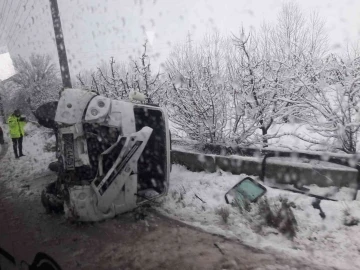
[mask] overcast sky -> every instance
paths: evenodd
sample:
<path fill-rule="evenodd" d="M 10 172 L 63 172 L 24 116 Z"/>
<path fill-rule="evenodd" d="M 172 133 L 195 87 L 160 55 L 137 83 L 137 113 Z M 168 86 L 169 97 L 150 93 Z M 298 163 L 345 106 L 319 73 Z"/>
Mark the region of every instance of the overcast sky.
<path fill-rule="evenodd" d="M 243 24 L 248 30 L 251 26 L 257 28 L 263 21 L 274 21 L 284 0 L 147 0 L 58 0 L 72 77 L 81 70 L 95 67 L 102 59 L 107 60 L 113 55 L 117 61 L 126 61 L 129 56 L 139 55 L 141 51 L 141 45 L 146 38 L 152 39 L 151 53 L 154 57 L 153 62 L 156 67 L 164 60 L 170 51 L 171 45 L 185 40 L 187 34 L 191 33 L 193 40 L 199 39 L 207 32 L 211 31 L 215 27 L 225 34 L 236 33 Z M 0 0 L 0 12 L 3 6 L 6 12 L 4 19 L 0 19 L 0 46 L 6 44 L 12 57 L 17 55 L 28 56 L 32 53 L 50 53 L 57 62 L 57 55 L 48 0 Z M 343 1 L 339 0 L 303 0 L 298 2 L 299 6 L 307 14 L 316 9 L 326 21 L 330 38 L 331 48 L 336 51 L 342 50 L 347 40 L 355 42 L 360 38 L 360 0 Z M 15 27 L 18 23 L 22 28 Z"/>

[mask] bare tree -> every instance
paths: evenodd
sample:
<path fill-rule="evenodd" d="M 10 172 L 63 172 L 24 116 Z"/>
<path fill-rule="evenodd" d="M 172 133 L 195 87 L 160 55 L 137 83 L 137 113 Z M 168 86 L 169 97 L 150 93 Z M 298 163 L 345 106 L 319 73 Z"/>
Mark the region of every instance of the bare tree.
<path fill-rule="evenodd" d="M 245 56 L 242 51 L 237 49 L 235 46 L 231 46 L 227 51 L 225 56 L 226 58 L 226 77 L 228 84 L 228 90 L 229 100 L 227 110 L 228 110 L 229 124 L 231 131 L 229 138 L 239 144 L 245 145 L 253 143 L 253 136 L 258 128 L 257 121 L 246 113 L 246 89 L 248 86 L 248 75 L 245 66 Z M 233 41 L 229 39 L 229 44 L 233 43 Z"/>
<path fill-rule="evenodd" d="M 358 40 L 354 42 L 347 42 L 346 44 L 346 48 L 345 52 L 344 57 L 347 61 L 352 61 L 352 60 L 360 58 L 360 40 Z"/>
<path fill-rule="evenodd" d="M 161 75 L 158 71 L 155 75 L 152 73 L 150 59 L 147 53 L 147 42 L 145 42 L 143 46 L 144 50 L 139 60 L 133 60 L 129 63 L 117 63 L 114 57 L 111 57 L 109 63 L 103 61 L 98 67 L 96 72 L 86 71 L 77 75 L 77 79 L 79 87 L 90 89 L 108 97 L 114 98 L 127 99 L 131 91 L 136 91 L 145 94 L 147 103 L 162 102 L 162 93 L 164 85 L 164 81 L 161 80 Z"/>
<path fill-rule="evenodd" d="M 255 126 L 261 130 L 261 135 L 254 141 L 261 141 L 265 148 L 268 144 L 268 140 L 280 134 L 268 134 L 273 125 L 287 121 L 289 117 L 301 115 L 302 111 L 294 110 L 292 102 L 298 100 L 306 94 L 304 88 L 299 81 L 299 74 L 306 74 L 306 65 L 323 57 L 327 48 L 327 36 L 324 26 L 325 22 L 321 20 L 317 13 L 313 13 L 307 18 L 295 3 L 286 3 L 282 7 L 275 24 L 264 24 L 258 33 L 253 32 L 246 34 L 243 28 L 239 35 L 234 37 L 235 44 L 239 51 L 234 59 L 236 68 L 237 79 L 234 75 L 234 67 L 229 74 L 237 82 L 238 96 L 237 100 L 243 99 L 243 103 L 238 101 L 237 106 L 244 108 L 248 118 L 255 120 Z M 240 123 L 237 115 L 235 123 Z"/>
<path fill-rule="evenodd" d="M 322 62 L 307 68 L 310 71 L 299 80 L 306 90 L 306 94 L 302 98 L 294 103 L 294 107 L 304 112 L 303 122 L 309 126 L 309 130 L 321 136 L 320 139 L 313 139 L 296 134 L 294 135 L 314 145 L 321 145 L 326 149 L 331 151 L 338 150 L 348 153 L 356 153 L 357 149 L 357 142 L 359 133 L 360 121 L 359 117 L 360 87 L 360 79 L 357 73 L 353 73 L 354 63 L 345 64 L 342 59 L 334 55 L 330 55 Z"/>
<path fill-rule="evenodd" d="M 308 51 L 308 57 L 312 59 L 319 59 L 325 57 L 328 52 L 328 34 L 325 27 L 326 23 L 326 21 L 320 17 L 319 13 L 317 12 L 312 12 L 308 20 L 307 26 L 308 32 L 308 42 L 309 46 Z"/>
<path fill-rule="evenodd" d="M 123 76 L 124 69 L 126 64 L 117 64 L 114 59 L 114 57 L 111 57 L 109 63 L 103 62 L 101 64 L 97 69 L 97 73 L 92 75 L 92 85 L 96 87 L 100 93 L 108 97 L 115 98 L 123 98 L 127 95 L 128 91 L 127 87 L 122 87 L 121 80 L 120 78 Z"/>
<path fill-rule="evenodd" d="M 74 84 L 77 87 L 95 92 L 100 93 L 99 85 L 98 84 L 98 80 L 96 77 L 96 72 L 92 70 L 86 70 L 76 75 L 76 80 Z"/>
<path fill-rule="evenodd" d="M 158 72 L 153 77 L 151 70 L 151 65 L 149 57 L 147 53 L 147 40 L 143 46 L 144 49 L 140 59 L 140 63 L 133 61 L 134 73 L 134 81 L 139 92 L 144 93 L 147 98 L 147 102 L 152 103 L 157 100 L 161 97 L 161 90 L 163 90 L 164 82 L 160 82 L 160 72 Z"/>
<path fill-rule="evenodd" d="M 310 13 L 310 16 L 305 16 L 297 4 L 292 2 L 289 2 L 282 5 L 282 8 L 278 15 L 277 20 L 275 24 L 264 24 L 259 38 L 262 39 L 261 45 L 263 46 L 262 50 L 266 50 L 268 56 L 280 61 L 290 63 L 299 59 L 305 58 L 318 59 L 324 56 L 328 48 L 328 36 L 325 27 L 325 20 L 322 19 L 317 12 Z"/>
<path fill-rule="evenodd" d="M 261 134 L 254 138 L 254 142 L 261 142 L 264 148 L 268 146 L 268 141 L 274 136 L 268 132 L 274 124 L 283 122 L 288 115 L 292 103 L 285 100 L 297 100 L 302 93 L 301 88 L 297 87 L 292 74 L 298 71 L 296 61 L 291 61 L 289 66 L 286 62 L 275 60 L 267 54 L 267 47 L 263 47 L 259 46 L 259 41 L 254 33 L 245 34 L 243 28 L 238 38 L 234 36 L 234 42 L 239 51 L 238 57 L 233 59 L 238 63 L 237 77 L 235 79 L 240 87 L 238 89 L 238 96 L 237 100 L 241 102 L 236 106 L 241 106 L 245 112 L 248 119 L 252 119 L 254 122 L 253 126 L 261 130 Z"/>
<path fill-rule="evenodd" d="M 202 141 L 214 142 L 223 141 L 225 137 L 227 121 L 227 102 L 226 83 L 224 79 L 225 66 L 223 62 L 224 58 L 222 49 L 226 44 L 221 36 L 217 33 L 212 35 L 206 36 L 200 44 L 194 45 L 189 38 L 185 43 L 176 46 L 169 57 L 166 66 L 170 85 L 166 93 L 167 98 L 166 103 L 171 120 L 191 138 Z"/>

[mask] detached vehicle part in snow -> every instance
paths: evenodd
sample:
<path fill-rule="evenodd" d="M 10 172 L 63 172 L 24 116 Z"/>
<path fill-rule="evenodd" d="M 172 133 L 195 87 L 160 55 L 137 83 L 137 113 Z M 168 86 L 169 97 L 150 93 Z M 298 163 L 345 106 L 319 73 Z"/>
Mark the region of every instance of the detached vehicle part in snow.
<path fill-rule="evenodd" d="M 243 206 L 247 202 L 254 203 L 252 202 L 257 202 L 259 198 L 263 196 L 266 193 L 267 189 L 262 185 L 257 182 L 251 178 L 250 177 L 246 177 L 237 184 L 225 194 L 225 200 L 227 204 L 235 203 L 240 205 Z"/>
<path fill-rule="evenodd" d="M 133 209 L 145 202 L 167 194 L 170 171 L 170 136 L 166 112 L 158 106 L 149 105 L 110 99 L 85 90 L 73 89 L 66 89 L 61 92 L 61 97 L 57 105 L 54 124 L 57 137 L 57 153 L 58 161 L 55 167 L 59 177 L 56 182 L 50 184 L 42 193 L 42 203 L 48 212 L 65 212 L 66 217 L 80 221 L 96 221 L 103 220 Z"/>

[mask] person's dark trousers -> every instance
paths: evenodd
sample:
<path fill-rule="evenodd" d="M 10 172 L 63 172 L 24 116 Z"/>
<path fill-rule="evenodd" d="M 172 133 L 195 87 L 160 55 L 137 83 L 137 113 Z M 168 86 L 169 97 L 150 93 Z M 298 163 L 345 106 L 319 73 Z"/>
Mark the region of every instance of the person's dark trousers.
<path fill-rule="evenodd" d="M 22 151 L 22 147 L 23 137 L 19 137 L 21 138 L 12 138 L 13 145 L 13 149 L 15 154 L 15 157 L 18 158 L 22 156 L 24 156 Z"/>

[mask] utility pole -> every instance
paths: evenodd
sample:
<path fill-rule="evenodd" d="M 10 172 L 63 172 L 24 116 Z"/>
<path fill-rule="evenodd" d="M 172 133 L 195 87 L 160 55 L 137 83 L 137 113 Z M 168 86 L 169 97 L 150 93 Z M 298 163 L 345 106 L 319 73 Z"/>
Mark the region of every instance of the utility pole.
<path fill-rule="evenodd" d="M 55 36 L 57 47 L 59 61 L 61 74 L 64 89 L 65 88 L 72 88 L 70 73 L 68 63 L 65 45 L 64 40 L 59 13 L 58 5 L 57 0 L 50 0 L 50 6 L 52 17 Z"/>

